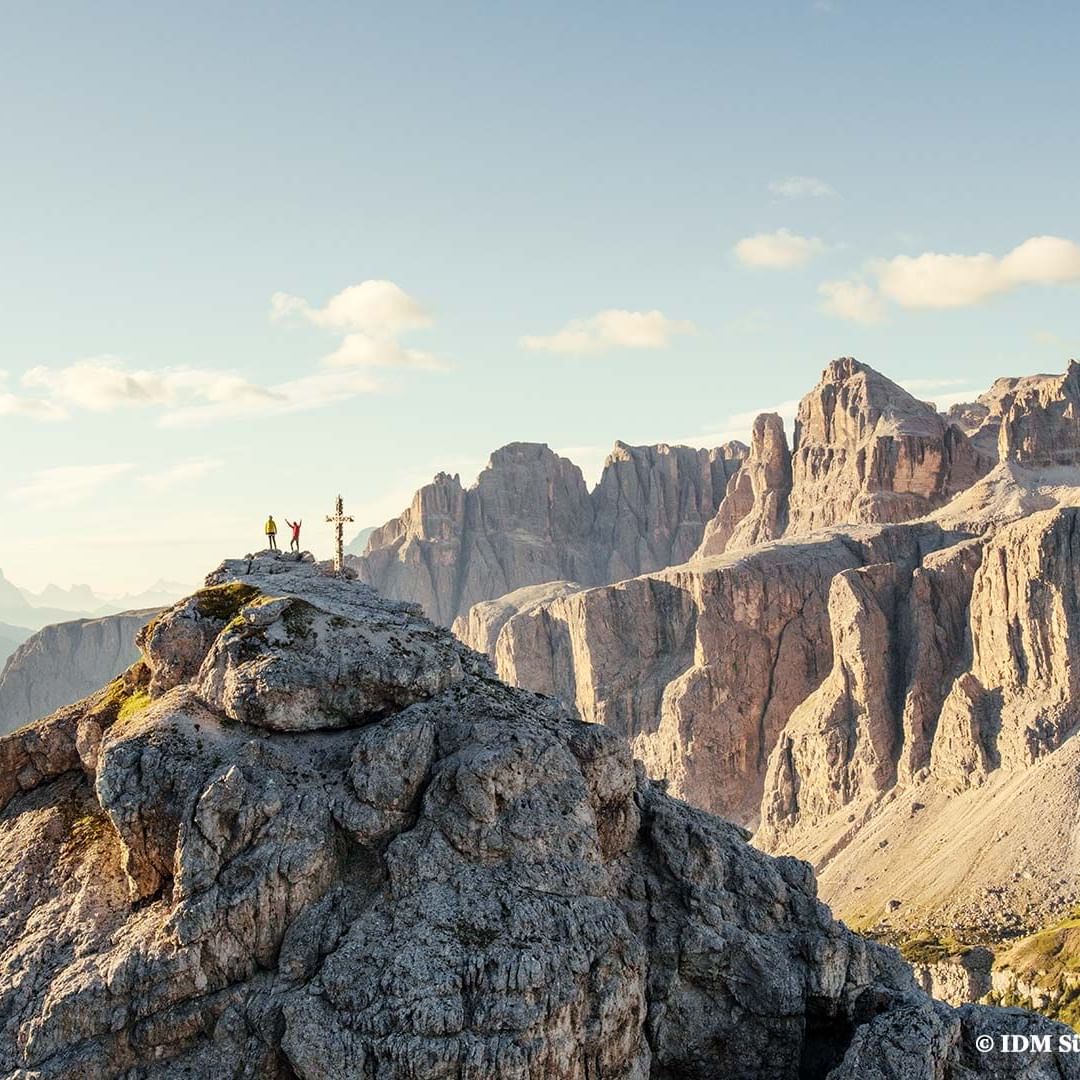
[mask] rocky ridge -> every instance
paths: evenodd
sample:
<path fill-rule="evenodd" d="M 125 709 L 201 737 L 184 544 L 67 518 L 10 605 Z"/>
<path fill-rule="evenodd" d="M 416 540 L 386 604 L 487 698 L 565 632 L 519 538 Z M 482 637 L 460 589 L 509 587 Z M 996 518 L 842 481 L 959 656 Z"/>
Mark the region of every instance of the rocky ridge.
<path fill-rule="evenodd" d="M 418 613 L 311 563 L 267 556 L 224 563 L 199 592 L 165 612 L 139 635 L 143 659 L 99 693 L 0 740 L 0 1072 L 11 1077 L 375 1077 L 395 1078 L 780 1077 L 1075 1077 L 1080 1069 L 1069 1056 L 976 1052 L 978 1035 L 1066 1031 L 1021 1010 L 947 1006 L 926 997 L 896 953 L 851 934 L 818 902 L 808 865 L 756 852 L 741 830 L 668 797 L 633 766 L 625 742 L 608 729 L 574 720 L 557 702 L 499 684 L 484 661 Z"/>
<path fill-rule="evenodd" d="M 364 555 L 348 560 L 361 578 L 388 597 L 416 602 L 437 622 L 447 626 L 477 603 L 492 600 L 524 587 L 565 579 L 588 585 L 603 584 L 687 560 L 700 544 L 705 525 L 715 515 L 730 477 L 737 470 L 747 448 L 735 442 L 711 451 L 665 445 L 634 447 L 618 442 L 606 461 L 598 486 L 590 493 L 578 468 L 543 445 L 515 442 L 496 451 L 472 488 L 465 490 L 458 477 L 443 473 L 417 492 L 409 510 L 371 534 Z"/>
<path fill-rule="evenodd" d="M 800 401 L 790 452 L 780 416 L 764 413 L 756 419 L 750 453 L 705 535 L 697 556 L 703 558 L 785 536 L 801 536 L 830 526 L 911 520 L 939 507 L 987 473 L 997 461 L 997 450 L 988 449 L 984 433 L 977 446 L 966 431 L 977 437 L 990 410 L 981 401 L 944 416 L 867 365 L 844 357 L 827 366 L 817 386 Z"/>

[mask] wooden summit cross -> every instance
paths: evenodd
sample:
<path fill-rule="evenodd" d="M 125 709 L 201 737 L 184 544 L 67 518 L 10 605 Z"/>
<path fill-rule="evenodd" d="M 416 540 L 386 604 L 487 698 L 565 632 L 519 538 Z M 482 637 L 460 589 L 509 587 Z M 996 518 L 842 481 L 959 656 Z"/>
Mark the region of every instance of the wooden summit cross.
<path fill-rule="evenodd" d="M 343 527 L 346 522 L 353 522 L 353 517 L 344 514 L 342 498 L 339 493 L 336 500 L 335 513 L 326 517 L 326 521 L 334 525 L 335 529 L 334 568 L 336 573 L 341 573 L 344 567 L 344 552 Z"/>

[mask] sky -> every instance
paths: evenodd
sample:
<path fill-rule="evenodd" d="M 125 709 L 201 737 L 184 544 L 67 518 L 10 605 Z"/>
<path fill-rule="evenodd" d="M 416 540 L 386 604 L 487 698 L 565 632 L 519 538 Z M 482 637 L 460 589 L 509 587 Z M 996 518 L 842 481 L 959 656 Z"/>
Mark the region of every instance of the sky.
<path fill-rule="evenodd" d="M 493 449 L 515 439 L 546 442 L 595 477 L 613 441 L 713 443 L 746 434 L 756 411 L 778 408 L 788 416 L 831 358 L 852 354 L 939 405 L 972 397 L 1000 375 L 1059 370 L 1080 351 L 1079 7 L 1064 3 L 973 2 L 497 3 L 27 3 L 0 3 L 0 493 L 4 508 L 0 569 L 25 588 L 86 583 L 103 592 L 137 591 L 162 578 L 194 584 L 221 560 L 258 547 L 265 514 L 304 520 L 304 545 L 326 557 L 332 536 L 323 519 L 340 491 L 359 528 L 388 520 L 440 469 L 472 482 Z"/>

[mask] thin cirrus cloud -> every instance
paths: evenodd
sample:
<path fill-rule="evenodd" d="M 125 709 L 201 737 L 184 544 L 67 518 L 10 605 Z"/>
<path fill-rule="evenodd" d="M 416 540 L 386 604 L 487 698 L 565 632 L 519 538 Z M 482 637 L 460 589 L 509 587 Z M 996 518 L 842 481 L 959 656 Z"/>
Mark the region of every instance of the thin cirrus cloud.
<path fill-rule="evenodd" d="M 956 309 L 978 305 L 993 297 L 1027 286 L 1049 286 L 1080 282 L 1080 245 L 1065 238 L 1044 235 L 1029 238 L 1001 257 L 984 252 L 972 255 L 926 252 L 916 256 L 901 255 L 888 259 L 874 259 L 866 265 L 865 277 L 873 278 L 873 285 L 861 278 L 823 283 L 819 290 L 823 298 L 822 310 L 837 317 L 864 322 L 880 322 L 885 318 L 886 300 L 904 309 Z"/>
<path fill-rule="evenodd" d="M 129 462 L 60 466 L 37 470 L 32 473 L 27 481 L 9 490 L 8 496 L 15 503 L 24 505 L 33 510 L 44 510 L 86 503 L 104 488 L 118 480 L 130 478 L 146 489 L 158 493 L 166 492 L 201 478 L 223 466 L 222 461 L 204 458 L 178 462 L 159 471 L 136 475 L 136 466 Z"/>
<path fill-rule="evenodd" d="M 48 396 L 36 399 L 47 401 L 67 414 L 73 409 L 95 412 L 108 412 L 123 408 L 174 405 L 186 399 L 263 402 L 273 399 L 272 391 L 233 374 L 203 369 L 129 370 L 117 358 L 99 357 L 79 361 L 62 368 L 37 367 L 29 369 L 22 377 L 21 384 L 25 388 Z"/>
<path fill-rule="evenodd" d="M 268 399 L 255 400 L 239 397 L 182 406 L 166 413 L 159 419 L 159 426 L 170 429 L 199 427 L 223 420 L 245 417 L 282 415 L 317 409 L 348 400 L 361 394 L 376 393 L 379 385 L 363 371 L 348 370 L 319 372 L 266 387 Z"/>
<path fill-rule="evenodd" d="M 771 194 L 787 199 L 816 198 L 835 196 L 837 192 L 831 185 L 816 177 L 799 175 L 787 177 L 769 184 L 768 189 Z"/>
<path fill-rule="evenodd" d="M 606 309 L 586 318 L 572 320 L 554 334 L 522 337 L 519 343 L 526 350 L 574 354 L 595 354 L 615 348 L 646 349 L 661 349 L 669 346 L 673 336 L 695 332 L 696 328 L 690 321 L 670 319 L 658 310 L 641 312 L 621 309 Z"/>
<path fill-rule="evenodd" d="M 94 465 L 60 466 L 34 471 L 27 482 L 9 490 L 9 497 L 13 502 L 25 505 L 33 510 L 53 509 L 85 502 L 112 481 L 131 472 L 135 466 L 130 463 L 111 463 Z"/>
<path fill-rule="evenodd" d="M 826 250 L 827 245 L 818 238 L 803 236 L 784 227 L 773 232 L 755 234 L 741 239 L 734 247 L 736 258 L 743 264 L 756 269 L 786 270 L 800 267 Z"/>
<path fill-rule="evenodd" d="M 76 412 L 107 413 L 123 409 L 156 408 L 162 411 L 156 423 L 163 428 L 193 427 L 237 417 L 271 416 L 315 409 L 379 389 L 377 384 L 365 371 L 323 371 L 265 386 L 231 373 L 191 368 L 154 371 L 129 369 L 115 358 L 94 358 L 60 368 L 37 367 L 26 372 L 21 381 L 24 388 L 47 396 L 23 396 L 15 399 L 18 413 L 43 419 L 67 419 Z M 0 395 L 0 410 L 4 409 L 4 397 Z"/>
<path fill-rule="evenodd" d="M 224 463 L 215 459 L 202 458 L 178 462 L 165 469 L 139 477 L 139 482 L 141 486 L 155 493 L 167 492 L 204 477 L 222 468 Z"/>

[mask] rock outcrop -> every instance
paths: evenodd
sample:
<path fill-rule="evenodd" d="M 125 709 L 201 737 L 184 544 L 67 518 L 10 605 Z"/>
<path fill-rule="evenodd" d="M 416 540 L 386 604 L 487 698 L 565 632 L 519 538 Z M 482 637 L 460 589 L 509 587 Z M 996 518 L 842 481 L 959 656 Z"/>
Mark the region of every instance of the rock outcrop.
<path fill-rule="evenodd" d="M 136 633 L 157 611 L 148 610 L 60 623 L 46 627 L 29 637 L 14 651 L 0 675 L 0 733 L 5 733 L 80 699 L 120 673 L 137 658 Z"/>
<path fill-rule="evenodd" d="M 1023 464 L 1030 468 L 1045 468 L 1064 465 L 1069 466 L 1080 464 L 1080 365 L 1073 359 L 1063 375 L 1043 374 L 997 379 L 988 390 L 973 402 L 956 405 L 949 410 L 948 418 L 962 428 L 981 452 L 991 454 L 1001 462 Z"/>
<path fill-rule="evenodd" d="M 737 828 L 669 798 L 633 767 L 626 744 L 610 730 L 574 720 L 557 702 L 499 684 L 484 661 L 417 613 L 307 562 L 259 558 L 223 564 L 200 593 L 169 610 L 141 636 L 143 659 L 102 692 L 0 740 L 0 1073 L 38 1078 L 113 1077 L 493 1078 L 816 1077 L 1078 1077 L 1080 1062 L 1069 1055 L 976 1053 L 973 1039 L 986 1032 L 1065 1033 L 1067 1029 L 1017 1009 L 950 1008 L 925 996 L 897 955 L 846 930 L 816 898 L 809 866 L 756 852 Z"/>
<path fill-rule="evenodd" d="M 445 626 L 467 613 L 473 604 L 494 599 L 521 588 L 561 580 L 599 585 L 687 560 L 696 548 L 746 450 L 740 443 L 711 450 L 662 445 L 635 448 L 618 442 L 606 462 L 599 485 L 590 494 L 577 467 L 542 445 L 515 442 L 495 452 L 473 488 L 465 490 L 458 476 L 441 475 L 418 491 L 409 510 L 371 534 L 365 554 L 349 561 L 361 578 L 388 597 L 420 603 L 428 615 Z"/>
<path fill-rule="evenodd" d="M 780 416 L 765 413 L 756 418 L 749 457 L 728 486 L 727 496 L 705 532 L 698 558 L 745 548 L 783 536 L 800 536 L 829 526 L 906 521 L 928 513 L 974 483 L 996 463 L 998 453 L 977 448 L 964 431 L 981 432 L 980 423 L 991 411 L 981 400 L 946 418 L 870 367 L 848 357 L 830 363 L 817 386 L 801 400 L 790 453 Z"/>
<path fill-rule="evenodd" d="M 781 417 L 773 412 L 758 415 L 754 421 L 749 454 L 737 473 L 729 480 L 725 495 L 716 516 L 706 528 L 697 556 L 701 558 L 750 547 L 782 537 L 788 525 L 788 502 L 792 488 L 792 466 Z"/>
<path fill-rule="evenodd" d="M 960 428 L 947 423 L 929 403 L 921 402 L 875 370 L 851 358 L 842 358 L 826 367 L 820 383 L 800 402 L 792 448 L 792 494 L 789 504 L 789 535 L 805 534 L 820 528 L 842 523 L 901 521 L 924 515 L 976 481 L 993 463 L 981 460 Z"/>

